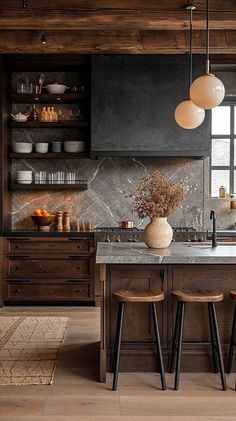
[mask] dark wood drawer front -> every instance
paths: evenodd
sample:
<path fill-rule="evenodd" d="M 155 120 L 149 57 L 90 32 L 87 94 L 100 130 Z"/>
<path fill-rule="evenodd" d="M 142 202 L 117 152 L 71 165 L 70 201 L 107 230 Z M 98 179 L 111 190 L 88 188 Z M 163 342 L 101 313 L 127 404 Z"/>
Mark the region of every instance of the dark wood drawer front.
<path fill-rule="evenodd" d="M 90 297 L 90 284 L 86 283 L 60 284 L 34 284 L 12 283 L 8 285 L 8 293 L 7 299 L 32 300 L 47 300 L 54 299 L 52 300 L 69 299 L 88 300 Z"/>
<path fill-rule="evenodd" d="M 8 259 L 8 276 L 40 276 L 44 275 L 46 276 L 71 277 L 75 276 L 78 277 L 86 277 L 90 276 L 90 259 L 59 259 L 61 260 L 53 259 L 48 260 L 44 259 L 19 259 Z"/>
<path fill-rule="evenodd" d="M 45 254 L 50 253 L 50 255 L 54 253 L 65 254 L 89 253 L 92 252 L 92 244 L 88 239 L 84 240 L 70 240 L 58 241 L 58 239 L 54 240 L 41 241 L 37 239 L 37 241 L 30 239 L 32 240 L 10 240 L 8 243 L 8 253 L 13 254 Z"/>

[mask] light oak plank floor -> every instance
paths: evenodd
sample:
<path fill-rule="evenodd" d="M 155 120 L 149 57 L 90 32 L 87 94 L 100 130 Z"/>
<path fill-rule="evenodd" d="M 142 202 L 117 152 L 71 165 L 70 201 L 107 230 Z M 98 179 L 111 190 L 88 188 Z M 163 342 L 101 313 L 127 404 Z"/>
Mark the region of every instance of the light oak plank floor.
<path fill-rule="evenodd" d="M 59 357 L 53 385 L 35 386 L 0 386 L 0 421 L 123 421 L 236 421 L 236 392 L 234 388 L 236 374 L 227 376 L 229 388 L 226 392 L 220 390 L 219 376 L 214 374 L 194 373 L 182 373 L 181 378 L 181 390 L 177 392 L 173 391 L 173 375 L 166 374 L 168 389 L 164 392 L 159 389 L 160 383 L 159 375 L 155 373 L 121 373 L 119 379 L 119 386 L 116 392 L 111 391 L 111 377 L 109 373 L 107 384 L 99 384 L 98 379 L 99 349 L 99 309 L 88 307 L 7 307 L 0 310 L 0 315 L 58 315 L 70 317 L 69 327 Z"/>

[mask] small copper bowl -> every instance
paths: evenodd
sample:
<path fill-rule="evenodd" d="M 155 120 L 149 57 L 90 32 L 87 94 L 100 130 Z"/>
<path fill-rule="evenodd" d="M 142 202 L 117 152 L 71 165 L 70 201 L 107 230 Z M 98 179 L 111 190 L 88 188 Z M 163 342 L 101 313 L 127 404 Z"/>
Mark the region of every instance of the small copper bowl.
<path fill-rule="evenodd" d="M 50 225 L 54 222 L 55 218 L 55 215 L 44 216 L 42 215 L 32 215 L 31 217 L 34 223 L 38 228 L 39 231 L 49 231 L 49 229 Z"/>

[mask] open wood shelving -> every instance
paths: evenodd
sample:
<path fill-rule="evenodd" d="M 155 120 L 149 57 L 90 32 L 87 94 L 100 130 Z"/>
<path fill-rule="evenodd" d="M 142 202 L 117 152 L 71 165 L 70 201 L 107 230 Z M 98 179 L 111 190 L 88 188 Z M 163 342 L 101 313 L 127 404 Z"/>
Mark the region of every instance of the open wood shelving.
<path fill-rule="evenodd" d="M 25 184 L 11 183 L 10 187 L 12 191 L 13 190 L 66 190 L 64 189 L 70 190 L 74 190 L 81 191 L 88 190 L 88 183 L 86 182 L 81 183 L 77 182 L 78 183 L 64 184 L 34 184 L 36 183 L 29 184 Z"/>
<path fill-rule="evenodd" d="M 71 103 L 79 103 L 83 101 L 86 101 L 88 98 L 87 94 L 83 93 L 79 94 L 70 93 L 60 94 L 51 94 L 43 93 L 41 94 L 11 94 L 10 97 L 12 103 L 29 103 L 52 104 L 62 103 L 66 104 Z"/>
<path fill-rule="evenodd" d="M 84 127 L 88 127 L 88 122 L 83 120 L 73 120 L 65 121 L 67 120 L 63 121 L 52 122 L 36 121 L 30 121 L 22 122 L 10 121 L 10 127 L 19 129 L 22 128 L 32 128 L 30 129 L 37 128 L 63 128 Z"/>
<path fill-rule="evenodd" d="M 35 152 L 29 153 L 16 153 L 10 152 L 9 154 L 9 158 L 14 159 L 84 159 L 89 158 L 88 154 L 86 152 L 76 153 L 68 153 L 64 152 L 56 153 L 52 152 L 44 153 L 39 153 Z"/>

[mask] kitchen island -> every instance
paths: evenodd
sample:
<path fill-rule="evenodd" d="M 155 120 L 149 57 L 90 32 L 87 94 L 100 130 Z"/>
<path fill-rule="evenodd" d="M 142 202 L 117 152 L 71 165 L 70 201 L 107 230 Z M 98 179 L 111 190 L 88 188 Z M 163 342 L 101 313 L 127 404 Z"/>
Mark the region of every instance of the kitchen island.
<path fill-rule="evenodd" d="M 106 372 L 111 370 L 111 357 L 113 352 L 117 305 L 112 296 L 112 292 L 119 289 L 135 289 L 139 290 L 152 289 L 164 290 L 165 300 L 157 306 L 165 367 L 167 370 L 172 341 L 176 304 L 172 297 L 171 290 L 180 289 L 202 290 L 207 289 L 221 289 L 225 294 L 225 301 L 216 305 L 219 326 L 224 355 L 225 356 L 230 338 L 231 327 L 233 315 L 233 303 L 230 299 L 228 293 L 231 289 L 236 289 L 236 250 L 235 243 L 226 243 L 215 248 L 211 248 L 211 243 L 172 243 L 169 248 L 160 250 L 148 249 L 144 243 L 99 243 L 97 249 L 96 262 L 100 267 L 100 276 L 102 296 L 101 305 L 101 338 L 100 361 L 100 382 L 106 382 Z M 126 306 L 123 335 L 124 345 L 121 352 L 120 371 L 157 371 L 155 351 L 151 314 L 149 304 L 130 303 Z M 207 305 L 192 303 L 186 310 L 184 334 L 184 340 L 198 340 L 205 341 L 209 339 L 209 331 Z M 211 350 L 209 346 L 196 344 L 185 347 L 182 356 L 182 371 L 211 371 Z"/>

